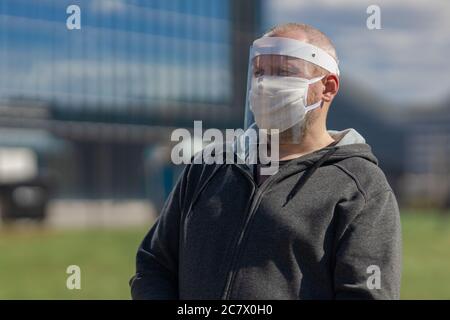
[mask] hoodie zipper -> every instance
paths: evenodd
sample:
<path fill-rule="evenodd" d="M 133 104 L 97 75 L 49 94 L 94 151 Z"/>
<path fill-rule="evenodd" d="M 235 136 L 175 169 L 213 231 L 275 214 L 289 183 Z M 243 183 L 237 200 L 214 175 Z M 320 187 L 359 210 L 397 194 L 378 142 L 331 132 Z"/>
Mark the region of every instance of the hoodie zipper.
<path fill-rule="evenodd" d="M 228 300 L 231 293 L 231 289 L 235 278 L 236 273 L 235 268 L 238 262 L 242 247 L 242 243 L 248 227 L 250 223 L 259 204 L 261 198 L 264 193 L 273 183 L 274 179 L 270 179 L 276 175 L 271 176 L 258 187 L 254 180 L 250 175 L 250 174 L 243 169 L 237 166 L 252 183 L 254 187 L 252 191 L 251 198 L 246 220 L 243 227 L 241 231 L 237 242 L 234 248 L 230 270 L 224 290 L 222 298 Z M 256 188 L 256 194 L 254 193 Z"/>
<path fill-rule="evenodd" d="M 239 260 L 241 254 L 242 248 L 242 244 L 246 234 L 249 225 L 259 205 L 261 199 L 267 189 L 273 184 L 275 180 L 275 176 L 278 176 L 278 174 L 273 175 L 270 177 L 259 186 L 255 182 L 248 172 L 241 168 L 242 167 L 237 166 L 252 183 L 253 187 L 250 204 L 250 208 L 248 212 L 247 217 L 234 249 L 230 270 L 222 297 L 222 298 L 227 300 L 230 298 L 232 285 L 233 285 L 236 274 L 235 268 Z M 320 158 L 314 165 L 315 167 L 313 171 L 310 175 L 328 159 L 336 150 L 336 148 L 333 148 Z M 279 169 L 279 173 L 285 169 L 286 167 Z M 303 169 L 298 172 L 304 171 Z M 257 190 L 255 195 L 255 189 Z"/>

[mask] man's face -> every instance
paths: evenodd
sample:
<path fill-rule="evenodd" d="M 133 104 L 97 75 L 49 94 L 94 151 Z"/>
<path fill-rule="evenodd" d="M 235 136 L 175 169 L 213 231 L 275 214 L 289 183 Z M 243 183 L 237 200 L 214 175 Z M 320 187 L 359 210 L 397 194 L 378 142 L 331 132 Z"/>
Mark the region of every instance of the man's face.
<path fill-rule="evenodd" d="M 316 66 L 309 62 L 302 59 L 280 55 L 259 55 L 252 60 L 252 77 L 269 76 L 296 77 L 310 79 L 324 75 L 327 73 L 321 68 Z M 312 104 L 320 100 L 323 88 L 323 83 L 320 81 L 309 85 L 307 100 L 308 105 Z"/>
<path fill-rule="evenodd" d="M 326 74 L 326 71 L 305 60 L 293 57 L 280 55 L 267 55 L 259 55 L 252 60 L 252 77 L 256 78 L 264 76 L 293 77 L 297 77 L 307 79 L 311 79 L 320 77 Z M 285 144 L 298 143 L 299 139 L 303 136 L 306 130 L 314 123 L 318 116 L 317 108 L 305 114 L 305 120 L 289 130 L 285 131 L 280 134 L 280 143 Z M 309 85 L 307 97 L 307 105 L 313 104 L 320 100 L 322 95 L 323 85 L 322 81 L 319 81 Z"/>

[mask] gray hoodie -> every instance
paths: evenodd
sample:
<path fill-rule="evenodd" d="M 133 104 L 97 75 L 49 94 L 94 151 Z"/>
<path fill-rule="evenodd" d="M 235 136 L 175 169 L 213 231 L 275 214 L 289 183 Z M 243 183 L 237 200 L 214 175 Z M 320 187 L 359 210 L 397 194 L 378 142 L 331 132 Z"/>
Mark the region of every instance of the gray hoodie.
<path fill-rule="evenodd" d="M 334 146 L 325 148 L 290 161 L 258 187 L 248 166 L 236 164 L 211 165 L 201 164 L 188 165 L 169 197 L 158 219 L 144 239 L 137 252 L 136 274 L 130 281 L 132 297 L 136 299 L 399 299 L 401 260 L 401 244 L 399 212 L 395 197 L 369 146 L 355 130 L 348 129 L 341 132 L 329 131 L 339 142 Z"/>

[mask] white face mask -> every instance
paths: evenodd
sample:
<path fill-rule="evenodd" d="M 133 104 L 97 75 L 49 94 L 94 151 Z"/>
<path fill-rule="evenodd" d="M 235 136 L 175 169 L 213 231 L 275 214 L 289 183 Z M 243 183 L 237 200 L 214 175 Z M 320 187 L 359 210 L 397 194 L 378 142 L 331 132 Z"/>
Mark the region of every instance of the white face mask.
<path fill-rule="evenodd" d="M 311 79 L 292 77 L 270 76 L 261 76 L 257 78 L 253 78 L 250 93 L 250 108 L 254 115 L 255 120 L 259 128 L 266 129 L 277 129 L 282 132 L 304 121 L 307 112 L 321 106 L 321 100 L 311 105 L 307 106 L 307 97 L 309 85 L 321 80 L 324 76 Z"/>

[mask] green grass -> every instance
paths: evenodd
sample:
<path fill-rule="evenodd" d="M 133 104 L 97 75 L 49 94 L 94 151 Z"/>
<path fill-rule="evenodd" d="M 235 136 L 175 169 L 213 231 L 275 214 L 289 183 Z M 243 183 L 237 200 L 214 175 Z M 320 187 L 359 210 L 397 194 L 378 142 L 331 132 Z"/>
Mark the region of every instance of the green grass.
<path fill-rule="evenodd" d="M 401 299 L 450 299 L 450 213 L 445 216 L 434 213 L 428 213 L 422 214 L 411 212 L 407 215 L 402 215 L 403 241 L 403 269 Z"/>
<path fill-rule="evenodd" d="M 0 299 L 130 299 L 128 280 L 134 272 L 134 260 L 136 249 L 146 231 L 146 227 L 122 230 L 118 229 L 98 229 L 71 231 L 52 231 L 41 229 L 0 230 Z M 450 215 L 448 218 L 434 214 L 419 214 L 411 212 L 402 215 L 404 261 L 403 262 L 402 299 L 450 299 Z M 67 290 L 66 285 L 66 267 L 73 264 L 81 267 L 81 290 Z"/>
<path fill-rule="evenodd" d="M 146 231 L 142 228 L 129 230 L 107 230 L 63 231 L 27 230 L 16 232 L 1 230 L 0 241 L 0 299 L 130 299 L 130 291 L 128 285 L 128 281 L 134 272 L 134 259 L 136 250 Z M 73 264 L 79 266 L 81 270 L 81 290 L 67 290 L 66 285 L 67 276 L 66 271 L 68 266 Z"/>

